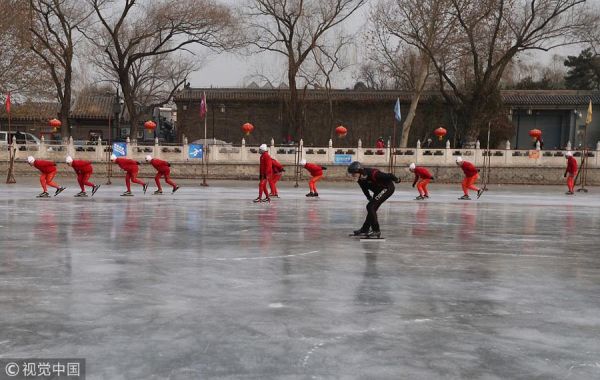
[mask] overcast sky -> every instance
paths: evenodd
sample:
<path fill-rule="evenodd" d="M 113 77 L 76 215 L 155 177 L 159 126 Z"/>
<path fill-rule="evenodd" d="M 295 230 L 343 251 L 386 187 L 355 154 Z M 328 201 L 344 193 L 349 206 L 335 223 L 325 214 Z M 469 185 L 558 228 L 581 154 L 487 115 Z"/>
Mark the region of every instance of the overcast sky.
<path fill-rule="evenodd" d="M 286 63 L 282 55 L 271 53 L 262 53 L 245 56 L 229 53 L 217 54 L 207 54 L 207 51 L 198 49 L 196 53 L 198 57 L 202 57 L 204 63 L 201 70 L 191 75 L 190 80 L 192 87 L 243 87 L 254 81 L 261 84 L 266 82 L 260 78 L 261 74 L 270 78 L 276 86 L 282 81 L 287 82 L 284 71 Z M 334 82 L 334 86 L 338 88 L 352 87 L 356 81 L 356 76 L 355 72 L 362 55 L 358 49 L 350 53 L 349 59 L 355 63 L 353 67 L 346 69 L 343 75 L 338 76 Z M 355 33 L 360 37 L 361 33 L 367 26 L 367 18 L 371 4 L 367 4 L 342 26 L 348 33 Z M 581 48 L 577 47 L 571 47 L 554 50 L 548 53 L 542 52 L 537 52 L 521 59 L 536 62 L 549 63 L 553 54 L 568 55 L 578 54 Z M 236 4 L 242 0 L 224 0 L 224 2 Z M 600 0 L 588 0 L 588 3 L 600 4 Z M 358 43 L 363 39 L 357 38 Z M 376 0 L 370 0 L 373 4 Z"/>

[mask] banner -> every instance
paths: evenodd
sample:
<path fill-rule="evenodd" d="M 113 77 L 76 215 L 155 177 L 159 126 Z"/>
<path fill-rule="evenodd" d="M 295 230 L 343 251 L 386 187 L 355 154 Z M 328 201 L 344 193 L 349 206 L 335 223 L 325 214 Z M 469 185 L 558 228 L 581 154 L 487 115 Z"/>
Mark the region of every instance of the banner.
<path fill-rule="evenodd" d="M 113 153 L 116 157 L 125 157 L 127 154 L 127 143 L 123 142 L 115 142 L 112 149 Z"/>
<path fill-rule="evenodd" d="M 190 144 L 189 147 L 188 154 L 188 158 L 193 159 L 202 159 L 203 157 L 203 145 L 201 144 Z"/>
<path fill-rule="evenodd" d="M 353 160 L 353 155 L 349 154 L 335 154 L 334 157 L 334 164 L 341 165 L 349 165 Z"/>

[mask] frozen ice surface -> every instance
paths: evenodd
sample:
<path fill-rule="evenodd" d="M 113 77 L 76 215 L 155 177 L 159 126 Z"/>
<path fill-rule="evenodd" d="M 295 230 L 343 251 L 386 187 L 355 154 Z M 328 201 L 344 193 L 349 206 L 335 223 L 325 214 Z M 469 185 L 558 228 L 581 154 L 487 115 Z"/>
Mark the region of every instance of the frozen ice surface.
<path fill-rule="evenodd" d="M 134 185 L 135 198 L 121 198 L 122 179 L 115 179 L 115 185 L 102 187 L 93 199 L 72 198 L 78 190 L 72 182 L 59 198 L 34 199 L 40 188 L 31 180 L 13 186 L 0 185 L 0 357 L 86 357 L 88 379 L 327 378 L 394 379 L 596 379 L 600 378 L 600 196 L 595 188 L 588 195 L 565 196 L 563 187 L 494 187 L 478 201 L 459 201 L 460 187 L 431 184 L 432 199 L 424 202 L 412 201 L 417 192 L 404 183 L 379 212 L 385 242 L 363 243 L 346 235 L 363 223 L 365 199 L 356 184 L 320 184 L 321 199 L 305 199 L 306 183 L 299 189 L 283 184 L 280 198 L 269 204 L 252 204 L 257 192 L 254 182 L 219 182 L 206 189 L 186 183 L 176 195 L 142 196 L 141 187 Z"/>

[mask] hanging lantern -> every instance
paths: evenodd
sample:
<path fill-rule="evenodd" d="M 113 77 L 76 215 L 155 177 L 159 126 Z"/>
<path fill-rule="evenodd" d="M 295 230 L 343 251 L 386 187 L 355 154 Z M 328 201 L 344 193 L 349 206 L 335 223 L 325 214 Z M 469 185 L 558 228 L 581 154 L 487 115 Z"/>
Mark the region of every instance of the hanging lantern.
<path fill-rule="evenodd" d="M 60 120 L 54 118 L 49 121 L 49 125 L 53 128 L 53 133 L 56 133 L 61 126 L 62 124 Z"/>
<path fill-rule="evenodd" d="M 535 140 L 539 139 L 542 135 L 542 131 L 538 129 L 533 129 L 528 132 L 528 133 L 530 137 L 532 137 L 533 140 Z"/>
<path fill-rule="evenodd" d="M 339 125 L 335 130 L 336 134 L 341 138 L 345 137 L 347 134 L 347 128 L 344 128 L 346 127 Z"/>
<path fill-rule="evenodd" d="M 434 135 L 438 137 L 439 141 L 441 141 L 447 133 L 447 131 L 445 128 L 441 127 L 438 128 L 434 130 Z"/>
<path fill-rule="evenodd" d="M 254 126 L 250 123 L 244 123 L 241 128 L 245 135 L 249 135 L 254 129 Z"/>
<path fill-rule="evenodd" d="M 157 124 L 153 121 L 149 120 L 144 123 L 144 128 L 150 132 L 156 129 Z"/>

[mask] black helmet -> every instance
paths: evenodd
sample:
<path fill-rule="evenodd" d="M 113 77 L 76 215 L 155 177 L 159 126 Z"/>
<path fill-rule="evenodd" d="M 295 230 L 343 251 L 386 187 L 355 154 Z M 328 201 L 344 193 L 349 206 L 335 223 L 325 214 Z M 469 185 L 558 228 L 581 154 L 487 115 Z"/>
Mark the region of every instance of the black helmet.
<path fill-rule="evenodd" d="M 356 160 L 349 165 L 347 169 L 348 173 L 352 174 L 356 173 L 360 173 L 363 168 L 362 164 Z"/>

